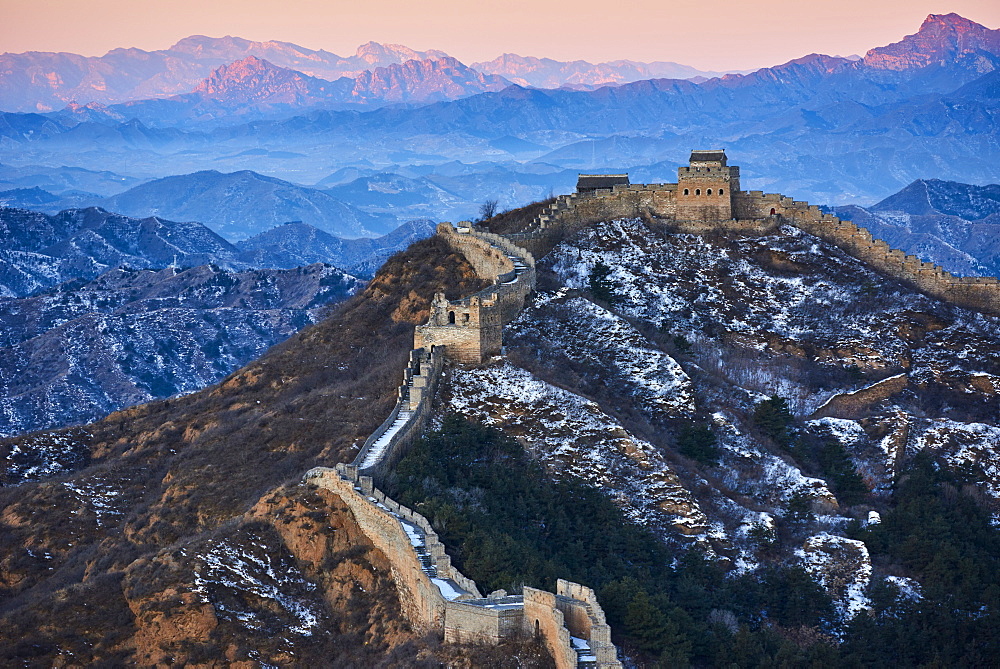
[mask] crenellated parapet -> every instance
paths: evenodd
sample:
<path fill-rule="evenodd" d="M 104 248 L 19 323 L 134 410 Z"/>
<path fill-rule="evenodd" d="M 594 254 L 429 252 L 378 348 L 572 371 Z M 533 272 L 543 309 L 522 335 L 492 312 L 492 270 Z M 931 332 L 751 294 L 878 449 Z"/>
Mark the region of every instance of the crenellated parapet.
<path fill-rule="evenodd" d="M 728 165 L 724 150 L 693 151 L 688 165 L 678 168 L 678 183 L 650 184 L 618 184 L 605 188 L 595 187 L 559 197 L 524 230 L 505 237 L 529 249 L 540 258 L 564 238 L 580 227 L 613 219 L 643 217 L 658 221 L 677 231 L 695 234 L 730 232 L 745 234 L 765 234 L 775 231 L 783 224 L 790 224 L 835 246 L 881 273 L 911 285 L 927 295 L 962 307 L 1000 315 L 1000 281 L 992 277 L 956 277 L 939 266 L 892 248 L 886 242 L 874 238 L 868 230 L 824 212 L 817 206 L 779 194 L 740 190 L 740 168 Z"/>
<path fill-rule="evenodd" d="M 407 365 L 404 369 L 403 380 L 397 391 L 397 401 L 388 418 L 368 437 L 352 464 L 361 474 L 379 477 L 399 459 L 405 446 L 419 435 L 430 414 L 434 393 L 444 361 L 444 348 L 432 347 L 412 349 Z"/>
<path fill-rule="evenodd" d="M 489 277 L 494 284 L 470 296 L 449 302 L 442 293 L 435 294 L 431 307 L 431 313 L 427 323 L 415 329 L 414 348 L 446 346 L 448 358 L 464 364 L 478 364 L 500 353 L 502 348 L 502 326 L 515 318 L 523 307 L 525 299 L 535 286 L 534 256 L 504 237 L 467 228 L 455 229 L 448 222 L 438 225 L 438 235 L 456 251 L 467 259 L 480 276 Z"/>
<path fill-rule="evenodd" d="M 492 643 L 535 634 L 543 639 L 559 669 L 574 669 L 581 666 L 608 669 L 621 669 L 601 608 L 589 588 L 560 580 L 558 594 L 525 587 L 523 596 L 497 591 L 484 598 L 474 582 L 457 571 L 429 522 L 422 515 L 395 502 L 375 487 L 373 477 L 385 476 L 426 423 L 445 354 L 457 362 L 475 364 L 502 351 L 502 326 L 516 317 L 535 284 L 534 255 L 508 238 L 466 228 L 457 230 L 447 223 L 438 226 L 438 234 L 457 252 L 461 253 L 481 276 L 493 278 L 492 286 L 467 297 L 449 302 L 442 293 L 435 294 L 427 323 L 416 328 L 415 340 L 392 413 L 366 441 L 352 464 L 307 471 L 303 482 L 333 491 L 348 505 L 362 531 L 389 560 L 406 618 L 417 629 L 441 632 L 445 641 Z"/>
<path fill-rule="evenodd" d="M 406 618 L 415 629 L 440 632 L 448 643 L 498 643 L 502 640 L 536 635 L 543 640 L 553 657 L 558 669 L 575 669 L 581 665 L 603 669 L 622 669 L 603 612 L 591 588 L 559 579 L 556 594 L 524 586 L 522 595 L 510 595 L 501 590 L 484 597 L 475 583 L 455 568 L 429 522 L 420 514 L 399 504 L 375 487 L 371 477 L 360 475 L 356 466 L 339 464 L 336 468 L 315 468 L 306 473 L 303 482 L 335 492 L 350 509 L 361 530 L 388 559 Z"/>

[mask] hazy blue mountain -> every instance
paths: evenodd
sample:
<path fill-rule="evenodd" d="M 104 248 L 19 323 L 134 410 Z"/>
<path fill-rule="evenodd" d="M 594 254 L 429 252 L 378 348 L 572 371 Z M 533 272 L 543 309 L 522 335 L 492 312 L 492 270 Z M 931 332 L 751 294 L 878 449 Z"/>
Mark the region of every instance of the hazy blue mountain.
<path fill-rule="evenodd" d="M 200 221 L 231 241 L 249 238 L 281 223 L 296 220 L 310 224 L 330 234 L 347 238 L 374 236 L 390 231 L 396 225 L 395 218 L 365 213 L 321 190 L 300 186 L 278 179 L 247 171 L 225 174 L 212 170 L 154 180 L 102 201 L 102 207 L 134 216 L 161 216 L 175 220 Z"/>
<path fill-rule="evenodd" d="M 500 75 L 518 85 L 543 88 L 576 87 L 596 87 L 604 85 L 627 83 L 640 80 L 658 78 L 687 79 L 721 76 L 725 72 L 703 71 L 680 63 L 659 61 L 647 63 L 625 60 L 610 61 L 596 64 L 581 60 L 566 62 L 550 59 L 506 53 L 490 61 L 474 63 L 470 66 L 481 72 Z"/>
<path fill-rule="evenodd" d="M 359 281 L 335 267 L 319 264 L 288 270 L 257 270 L 235 273 L 209 264 L 183 270 L 112 270 L 92 280 L 66 283 L 40 295 L 17 299 L 0 299 L 0 436 L 95 420 L 114 410 L 155 399 L 197 390 L 218 380 L 308 324 L 316 322 L 324 306 L 345 298 L 361 287 Z"/>
<path fill-rule="evenodd" d="M 996 184 L 981 186 L 932 179 L 915 181 L 907 187 L 870 207 L 873 211 L 900 212 L 912 215 L 939 215 L 956 216 L 972 222 L 994 215 L 1000 215 L 1000 185 Z"/>
<path fill-rule="evenodd" d="M 0 207 L 0 239 L 5 240 L 0 255 L 0 297 L 20 297 L 71 279 L 90 279 L 110 269 L 124 265 L 135 268 L 164 268 L 174 263 L 185 266 L 213 263 L 233 268 L 248 267 L 238 256 L 237 249 L 206 227 L 197 223 L 179 223 L 155 217 L 137 219 L 111 213 L 96 207 L 64 211 L 54 215 L 20 209 Z"/>
<path fill-rule="evenodd" d="M 37 187 L 55 194 L 61 194 L 67 191 L 81 191 L 106 196 L 115 194 L 140 183 L 140 179 L 107 171 L 98 171 L 68 166 L 53 167 L 27 164 L 16 167 L 0 163 L 0 185 L 6 189 L 27 188 Z"/>
<path fill-rule="evenodd" d="M 980 186 L 932 179 L 915 181 L 897 193 L 868 208 L 853 206 L 835 208 L 836 214 L 869 229 L 875 237 L 883 239 L 894 247 L 938 264 L 958 275 L 1000 276 L 1000 184 Z"/>
<path fill-rule="evenodd" d="M 370 276 L 392 254 L 407 247 L 413 242 L 434 234 L 435 222 L 425 219 L 409 221 L 388 234 L 378 238 L 341 239 L 305 223 L 293 222 L 278 226 L 237 244 L 243 259 L 254 266 L 288 268 L 319 262 L 327 263 L 347 268 L 358 276 Z"/>
<path fill-rule="evenodd" d="M 655 79 L 585 91 L 527 89 L 518 87 L 420 106 L 392 106 L 370 111 L 320 109 L 289 118 L 229 124 L 218 118 L 202 129 L 158 128 L 151 121 L 88 120 L 75 124 L 63 115 L 0 114 L 0 159 L 7 164 L 30 152 L 36 163 L 127 166 L 141 174 L 181 174 L 213 166 L 221 171 L 262 170 L 300 182 L 317 182 L 340 170 L 358 170 L 358 178 L 386 171 L 412 178 L 441 174 L 433 183 L 471 203 L 498 193 L 505 203 L 518 204 L 547 194 L 548 186 L 521 187 L 522 182 L 558 171 L 627 170 L 642 178 L 674 179 L 671 173 L 696 146 L 724 146 L 744 171 L 744 185 L 826 203 L 875 202 L 918 178 L 937 178 L 965 182 L 990 182 L 1000 170 L 1000 153 L 983 149 L 997 145 L 998 109 L 996 70 L 1000 61 L 1000 34 L 956 15 L 930 15 L 917 32 L 893 44 L 873 49 L 859 60 L 813 54 L 775 67 L 702 81 Z M 439 169 L 456 163 L 473 167 L 481 191 L 470 195 L 446 183 Z M 323 227 L 298 214 L 284 220 L 301 220 Z M 86 117 L 101 118 L 93 108 Z"/>

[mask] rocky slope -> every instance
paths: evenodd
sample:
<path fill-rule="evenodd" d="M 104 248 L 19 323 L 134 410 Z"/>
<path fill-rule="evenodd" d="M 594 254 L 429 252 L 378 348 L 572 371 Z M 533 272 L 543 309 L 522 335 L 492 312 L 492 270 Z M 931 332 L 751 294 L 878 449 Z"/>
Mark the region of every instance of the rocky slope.
<path fill-rule="evenodd" d="M 916 181 L 897 193 L 867 208 L 855 206 L 835 208 L 839 215 L 869 229 L 878 238 L 886 240 L 892 246 L 936 263 L 960 276 L 1000 276 L 1000 250 L 996 241 L 1000 228 L 1000 185 L 979 186 L 932 179 Z"/>
<path fill-rule="evenodd" d="M 412 339 L 412 324 L 425 320 L 434 290 L 472 292 L 482 285 L 465 262 L 431 240 L 390 261 L 364 292 L 326 320 L 301 332 L 209 390 L 120 412 L 85 428 L 3 442 L 5 470 L 26 452 L 43 453 L 47 442 L 63 440 L 64 450 L 85 453 L 89 466 L 55 479 L 0 489 L 0 573 L 3 659 L 8 664 L 100 663 L 293 664 L 360 666 L 484 666 L 488 650 L 474 647 L 442 648 L 405 624 L 384 557 L 366 543 L 340 500 L 281 486 L 298 480 L 309 467 L 349 459 L 356 443 L 377 426 L 394 401 L 394 390 Z M 544 651 L 504 649 L 514 666 L 544 666 Z"/>
<path fill-rule="evenodd" d="M 0 208 L 0 236 L 6 245 L 0 252 L 0 297 L 19 297 L 73 279 L 91 279 L 112 268 L 123 266 L 161 269 L 175 263 L 180 266 L 192 266 L 211 262 L 233 268 L 246 267 L 237 257 L 238 250 L 206 227 L 197 223 L 178 223 L 154 217 L 139 220 L 91 207 L 86 209 L 67 210 L 53 216 L 21 209 Z"/>
<path fill-rule="evenodd" d="M 671 546 L 696 546 L 743 574 L 775 562 L 802 566 L 826 586 L 844 622 L 871 606 L 868 586 L 914 576 L 873 557 L 849 529 L 891 509 L 894 477 L 905 471 L 919 452 L 975 480 L 990 509 L 1000 509 L 995 468 L 989 463 L 998 448 L 996 418 L 1000 403 L 1000 371 L 996 359 L 1000 320 L 941 304 L 878 275 L 815 238 L 788 227 L 770 236 L 697 236 L 670 232 L 669 226 L 635 220 L 602 223 L 565 241 L 543 259 L 543 288 L 506 334 L 508 361 L 475 370 L 452 369 L 444 392 L 443 408 L 498 427 L 518 439 L 557 476 L 581 477 L 612 497 L 632 519 L 657 531 Z M 760 418 L 761 401 L 781 396 L 796 417 L 785 433 L 768 432 Z M 613 304 L 596 304 L 589 293 L 591 272 L 600 261 L 610 268 Z M 691 427 L 711 430 L 714 445 L 695 448 Z"/>
<path fill-rule="evenodd" d="M 63 284 L 49 292 L 22 299 L 0 299 L 0 436 L 93 421 L 115 410 L 159 398 L 192 392 L 215 382 L 305 326 L 315 322 L 327 307 L 350 296 L 360 288 L 360 281 L 331 266 L 318 264 L 291 270 L 259 270 L 236 273 L 205 265 L 185 270 L 113 270 L 94 279 Z"/>

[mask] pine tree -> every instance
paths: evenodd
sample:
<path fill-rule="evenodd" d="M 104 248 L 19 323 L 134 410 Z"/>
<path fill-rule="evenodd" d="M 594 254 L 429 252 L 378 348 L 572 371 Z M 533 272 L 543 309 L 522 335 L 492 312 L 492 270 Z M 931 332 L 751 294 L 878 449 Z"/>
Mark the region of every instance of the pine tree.
<path fill-rule="evenodd" d="M 610 278 L 611 268 L 600 259 L 595 264 L 590 273 L 588 278 L 589 290 L 593 297 L 599 301 L 610 305 L 619 300 L 614 283 Z"/>

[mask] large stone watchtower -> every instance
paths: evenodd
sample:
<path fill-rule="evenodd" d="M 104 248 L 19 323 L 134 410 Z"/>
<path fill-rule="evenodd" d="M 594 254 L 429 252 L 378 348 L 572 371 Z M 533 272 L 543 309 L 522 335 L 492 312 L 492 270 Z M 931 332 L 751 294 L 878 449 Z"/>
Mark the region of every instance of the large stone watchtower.
<path fill-rule="evenodd" d="M 724 150 L 696 150 L 691 153 L 688 166 L 683 166 L 678 169 L 678 181 L 676 193 L 676 216 L 677 220 L 708 221 L 728 220 L 733 218 L 732 205 L 734 192 L 740 191 L 740 176 L 739 167 L 727 165 L 727 158 Z"/>

